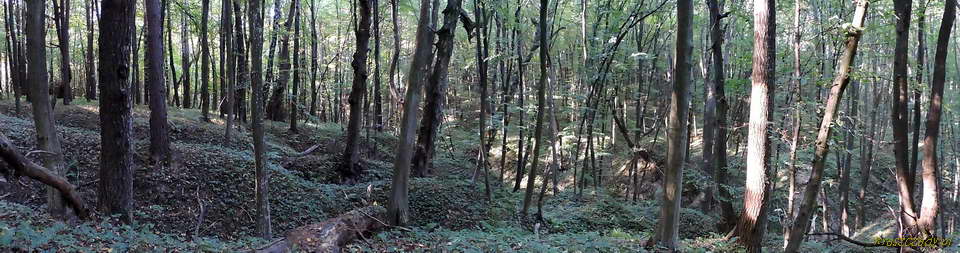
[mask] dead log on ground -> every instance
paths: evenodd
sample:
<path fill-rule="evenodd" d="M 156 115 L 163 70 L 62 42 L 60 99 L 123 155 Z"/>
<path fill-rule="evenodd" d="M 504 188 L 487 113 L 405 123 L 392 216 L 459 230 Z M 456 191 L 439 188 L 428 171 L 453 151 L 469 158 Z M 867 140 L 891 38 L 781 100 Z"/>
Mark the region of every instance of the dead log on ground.
<path fill-rule="evenodd" d="M 359 208 L 320 223 L 309 224 L 289 231 L 285 237 L 261 248 L 254 252 L 261 253 L 312 252 L 341 252 L 343 246 L 364 234 L 374 232 L 386 226 L 382 218 L 386 213 L 386 209 L 380 206 L 370 206 Z"/>
<path fill-rule="evenodd" d="M 62 196 L 73 209 L 80 219 L 87 220 L 90 218 L 90 213 L 76 189 L 74 185 L 70 183 L 63 177 L 55 174 L 49 170 L 26 159 L 15 147 L 5 135 L 0 134 L 0 158 L 8 164 L 14 169 L 16 175 L 25 175 L 31 178 L 53 187 L 60 191 Z M 0 170 L 0 172 L 8 173 L 8 171 Z"/>

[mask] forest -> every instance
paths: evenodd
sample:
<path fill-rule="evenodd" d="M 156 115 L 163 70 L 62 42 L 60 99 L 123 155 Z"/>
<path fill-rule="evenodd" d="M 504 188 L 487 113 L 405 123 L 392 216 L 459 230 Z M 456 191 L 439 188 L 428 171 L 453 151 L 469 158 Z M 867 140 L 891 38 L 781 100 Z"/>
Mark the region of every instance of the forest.
<path fill-rule="evenodd" d="M 960 71 L 960 43 L 954 30 L 958 0 L 601 0 L 0 0 L 0 252 L 956 252 L 960 252 Z"/>

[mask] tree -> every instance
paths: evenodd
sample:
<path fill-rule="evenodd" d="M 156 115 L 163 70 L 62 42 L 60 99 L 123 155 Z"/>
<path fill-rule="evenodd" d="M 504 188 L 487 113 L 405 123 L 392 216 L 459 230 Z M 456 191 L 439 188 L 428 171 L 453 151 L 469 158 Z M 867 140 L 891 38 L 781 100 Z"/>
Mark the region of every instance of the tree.
<path fill-rule="evenodd" d="M 222 0 L 222 24 L 223 34 L 221 38 L 225 47 L 221 50 L 226 51 L 226 68 L 225 72 L 226 94 L 225 104 L 226 114 L 226 123 L 224 139 L 227 142 L 232 141 L 231 136 L 235 115 L 234 114 L 235 105 L 237 72 L 236 67 L 237 63 L 235 50 L 233 30 L 233 18 L 231 0 Z"/>
<path fill-rule="evenodd" d="M 27 1 L 27 16 L 25 24 L 26 34 L 26 43 L 28 66 L 28 84 L 32 105 L 34 123 L 36 128 L 38 148 L 47 152 L 44 157 L 44 166 L 49 169 L 55 176 L 65 173 L 63 150 L 57 133 L 54 112 L 48 92 L 48 78 L 46 61 L 45 18 L 45 3 L 41 1 Z M 58 190 L 53 187 L 47 187 L 47 203 L 48 209 L 52 216 L 63 219 L 69 218 L 63 201 Z"/>
<path fill-rule="evenodd" d="M 667 144 L 666 167 L 664 172 L 663 197 L 661 204 L 661 211 L 655 238 L 657 242 L 671 250 L 677 249 L 679 241 L 679 224 L 681 189 L 683 184 L 682 172 L 684 167 L 683 160 L 685 156 L 685 139 L 687 128 L 687 120 L 689 105 L 688 91 L 691 81 L 692 25 L 693 8 L 691 0 L 677 0 L 677 18 L 676 55 L 674 70 L 674 79 L 667 125 Z"/>
<path fill-rule="evenodd" d="M 147 33 L 145 54 L 146 52 L 146 63 L 147 68 L 145 85 L 150 88 L 149 105 L 151 111 L 150 116 L 150 152 L 152 161 L 161 165 L 170 162 L 170 144 L 168 131 L 166 95 L 166 86 L 164 73 L 163 30 L 163 24 L 160 4 L 159 0 L 145 0 L 145 17 Z"/>
<path fill-rule="evenodd" d="M 390 195 L 387 207 L 387 222 L 392 225 L 402 225 L 408 223 L 409 216 L 408 182 L 413 151 L 415 132 L 417 128 L 417 120 L 422 86 L 426 81 L 427 75 L 433 56 L 432 44 L 434 35 L 430 26 L 429 16 L 431 7 L 431 0 L 420 0 L 420 8 L 414 53 L 410 66 L 407 88 L 403 108 L 403 114 L 401 122 L 401 128 L 397 150 L 397 155 L 394 162 L 394 172 L 392 177 Z"/>
<path fill-rule="evenodd" d="M 85 58 L 85 65 L 84 67 L 86 76 L 85 81 L 86 82 L 85 97 L 88 101 L 92 100 L 96 100 L 97 96 L 96 89 L 97 85 L 96 76 L 96 67 L 94 61 L 94 31 L 93 26 L 94 19 L 92 16 L 94 9 L 95 4 L 90 4 L 96 0 L 85 0 L 84 2 L 86 7 L 85 14 L 87 32 L 86 36 L 87 40 Z"/>
<path fill-rule="evenodd" d="M 851 66 L 854 60 L 863 30 L 869 0 L 857 0 L 852 26 L 846 32 L 845 48 L 839 61 L 836 75 L 832 83 L 829 96 L 817 136 L 811 176 L 804 192 L 799 211 L 790 230 L 785 252 L 797 252 L 801 243 L 807 234 L 816 203 L 816 196 L 819 192 L 826 162 L 826 157 L 829 151 L 829 140 L 834 119 L 838 110 L 843 93 L 850 81 Z"/>
<path fill-rule="evenodd" d="M 283 104 L 284 95 L 287 89 L 286 83 L 289 78 L 290 64 L 290 49 L 289 44 L 291 35 L 290 31 L 293 26 L 293 22 L 298 8 L 297 0 L 292 0 L 290 6 L 290 12 L 284 25 L 284 30 L 280 38 L 279 67 L 279 75 L 274 86 L 266 108 L 266 118 L 275 121 L 283 121 L 285 117 L 284 113 Z"/>
<path fill-rule="evenodd" d="M 269 177 L 270 175 L 265 166 L 265 151 L 264 130 L 262 124 L 263 91 L 261 87 L 262 83 L 262 57 L 251 57 L 250 79 L 253 96 L 251 100 L 252 121 L 254 148 L 256 174 L 255 185 L 256 183 L 255 201 L 257 212 L 256 233 L 262 238 L 267 239 L 272 238 L 271 218 L 269 200 Z M 248 3 L 248 22 L 250 29 L 250 54 L 257 56 L 262 55 L 262 43 L 263 45 L 261 6 L 263 0 L 250 0 Z"/>
<path fill-rule="evenodd" d="M 179 82 L 182 82 L 183 94 L 182 104 L 183 108 L 192 108 L 191 85 L 191 76 L 190 72 L 192 63 L 190 60 L 191 56 L 190 39 L 189 25 L 187 19 L 187 13 L 183 13 L 181 16 L 181 31 L 180 36 L 182 49 L 181 52 L 181 62 L 182 74 Z"/>
<path fill-rule="evenodd" d="M 548 0 L 540 0 L 540 14 L 538 26 L 538 41 L 540 45 L 539 49 L 540 63 L 540 76 L 538 80 L 537 93 L 537 111 L 534 135 L 535 144 L 533 152 L 532 165 L 529 171 L 526 190 L 522 207 L 522 214 L 526 216 L 534 191 L 533 191 L 540 159 L 540 151 L 543 144 L 542 140 L 545 105 L 545 95 L 549 65 L 549 42 L 547 38 L 547 18 Z M 545 178 L 542 184 L 548 184 L 547 178 Z"/>
<path fill-rule="evenodd" d="M 347 129 L 346 146 L 343 154 L 342 163 L 339 169 L 340 175 L 345 182 L 351 183 L 360 176 L 363 171 L 359 164 L 359 134 L 362 118 L 362 109 L 361 100 L 366 94 L 366 90 L 368 74 L 367 59 L 369 48 L 371 17 L 371 0 L 358 0 L 359 6 L 359 20 L 355 32 L 357 44 L 351 65 L 354 71 L 352 89 L 348 100 L 350 107 L 350 114 Z"/>
<path fill-rule="evenodd" d="M 123 221 L 131 224 L 133 217 L 133 160 L 134 154 L 132 142 L 132 104 L 129 79 L 130 69 L 130 52 L 133 38 L 128 34 L 134 27 L 135 1 L 102 1 L 101 6 L 99 48 L 99 73 L 101 144 L 105 148 L 101 149 L 98 194 L 98 210 L 104 214 L 118 214 Z"/>
<path fill-rule="evenodd" d="M 210 8 L 209 0 L 202 0 L 202 15 L 200 31 L 201 41 L 200 43 L 202 56 L 201 57 L 201 74 L 200 99 L 202 115 L 202 121 L 210 121 L 209 115 L 210 101 L 209 87 L 210 57 L 208 33 L 208 24 Z"/>
<path fill-rule="evenodd" d="M 926 128 L 923 150 L 922 175 L 923 184 L 922 201 L 919 218 L 917 224 L 918 233 L 924 237 L 933 236 L 935 231 L 934 223 L 938 214 L 940 183 L 938 168 L 937 150 L 940 131 L 940 125 L 944 92 L 946 58 L 948 53 L 950 36 L 956 16 L 957 0 L 946 0 L 942 21 L 938 36 L 934 61 L 934 71 L 932 79 L 930 102 L 930 108 L 927 115 Z"/>
<path fill-rule="evenodd" d="M 767 173 L 769 169 L 769 161 L 770 143 L 768 129 L 773 112 L 773 95 L 775 88 L 776 43 L 775 0 L 754 1 L 754 39 L 752 83 L 752 90 L 750 100 L 750 110 L 749 133 L 746 166 L 746 181 L 744 191 L 744 210 L 737 225 L 734 235 L 739 236 L 739 242 L 745 246 L 749 252 L 758 252 L 762 250 L 761 244 L 765 230 L 767 202 L 770 187 L 767 183 Z"/>
<path fill-rule="evenodd" d="M 301 63 L 302 53 L 303 50 L 300 47 L 301 38 L 300 37 L 300 21 L 301 11 L 298 10 L 295 15 L 294 32 L 293 72 L 292 77 L 293 78 L 292 85 L 292 97 L 290 100 L 290 132 L 297 133 L 298 129 L 297 125 L 299 109 L 299 94 L 301 77 L 300 70 L 303 66 Z M 298 3 L 297 7 L 299 10 L 299 2 L 294 1 Z M 242 43 L 242 40 L 237 40 L 241 43 Z"/>
<path fill-rule="evenodd" d="M 894 58 L 894 82 L 891 118 L 893 132 L 897 187 L 899 192 L 900 207 L 899 218 L 904 228 L 909 229 L 915 227 L 916 220 L 912 217 L 917 217 L 913 200 L 913 185 L 912 181 L 913 173 L 909 173 L 907 127 L 908 113 L 907 115 L 908 94 L 907 66 L 908 62 L 907 55 L 912 0 L 898 0 L 893 3 L 897 19 L 896 30 L 897 34 Z M 901 236 L 911 235 L 911 231 L 902 231 Z"/>
<path fill-rule="evenodd" d="M 70 4 L 71 0 L 54 0 L 53 2 L 55 13 L 55 18 L 54 18 L 57 29 L 58 46 L 61 58 L 60 61 L 60 73 L 61 77 L 60 84 L 56 88 L 58 91 L 58 96 L 62 96 L 64 105 L 69 105 L 73 98 L 71 86 L 72 76 L 70 64 L 71 60 L 69 50 Z"/>

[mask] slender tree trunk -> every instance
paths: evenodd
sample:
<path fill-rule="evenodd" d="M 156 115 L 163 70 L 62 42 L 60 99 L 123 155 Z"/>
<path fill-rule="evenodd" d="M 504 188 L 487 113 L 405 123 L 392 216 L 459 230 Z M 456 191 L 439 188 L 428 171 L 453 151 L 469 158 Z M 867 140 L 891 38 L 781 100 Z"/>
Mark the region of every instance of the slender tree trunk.
<path fill-rule="evenodd" d="M 298 127 L 297 120 L 298 122 L 300 85 L 301 78 L 300 74 L 302 51 L 300 47 L 300 15 L 301 11 L 298 10 L 294 16 L 295 17 L 294 30 L 294 42 L 292 84 L 293 85 L 292 96 L 290 100 L 290 126 L 289 131 L 294 133 L 298 132 Z M 298 3 L 297 7 L 299 10 L 299 1 L 294 1 Z"/>
<path fill-rule="evenodd" d="M 290 69 L 291 64 L 290 59 L 290 49 L 289 45 L 290 39 L 290 31 L 293 25 L 297 9 L 297 0 L 293 0 L 290 5 L 290 12 L 284 25 L 284 31 L 280 39 L 280 46 L 278 60 L 279 75 L 274 86 L 273 85 L 269 101 L 266 108 L 266 118 L 275 121 L 283 121 L 285 118 L 285 112 L 283 106 L 283 101 L 285 97 L 287 86 L 287 81 L 289 81 Z"/>
<path fill-rule="evenodd" d="M 801 30 L 800 22 L 801 16 L 801 4 L 802 0 L 795 0 L 793 28 L 795 29 L 793 36 L 793 81 L 795 86 L 796 100 L 794 107 L 794 120 L 792 129 L 789 158 L 788 177 L 788 185 L 786 218 L 788 222 L 784 224 L 792 224 L 795 212 L 795 199 L 797 184 L 796 176 L 797 174 L 797 167 L 796 165 L 800 134 L 800 130 L 802 123 L 802 113 L 803 97 L 800 56 Z M 783 232 L 784 240 L 785 247 L 789 237 L 789 226 L 784 226 Z"/>
<path fill-rule="evenodd" d="M 146 80 L 145 84 L 150 90 L 149 103 L 150 111 L 150 152 L 152 161 L 161 165 L 166 164 L 170 162 L 170 144 L 168 132 L 166 93 L 166 86 L 164 73 L 163 44 L 163 19 L 159 0 L 145 0 L 145 20 L 147 32 L 146 45 L 145 51 L 146 57 L 145 63 L 147 67 Z"/>
<path fill-rule="evenodd" d="M 181 56 L 181 60 L 182 74 L 180 80 L 182 80 L 183 92 L 183 100 L 182 102 L 183 108 L 192 108 L 190 73 L 190 69 L 191 61 L 190 63 L 191 50 L 189 40 L 190 33 L 189 32 L 189 24 L 187 20 L 187 13 L 181 14 L 182 20 L 181 33 L 180 35 L 182 47 Z"/>
<path fill-rule="evenodd" d="M 53 107 L 48 92 L 48 78 L 46 60 L 46 52 L 45 3 L 41 1 L 27 1 L 27 12 L 25 23 L 26 36 L 27 60 L 32 64 L 28 65 L 28 85 L 32 100 L 33 117 L 37 135 L 37 142 L 39 149 L 47 152 L 44 156 L 43 163 L 45 167 L 50 169 L 52 173 L 59 175 L 65 173 L 63 150 L 57 133 Z M 69 215 L 66 210 L 64 200 L 58 190 L 51 186 L 47 186 L 47 207 L 51 215 L 59 219 L 68 219 Z"/>
<path fill-rule="evenodd" d="M 226 68 L 225 72 L 226 95 L 224 108 L 226 112 L 226 124 L 224 136 L 224 141 L 228 142 L 232 141 L 232 132 L 234 121 L 235 105 L 237 72 L 236 70 L 237 56 L 235 51 L 233 31 L 234 27 L 232 23 L 234 18 L 231 4 L 232 0 L 222 0 L 222 14 L 223 18 L 221 26 L 224 31 L 221 38 L 224 48 L 220 49 L 226 52 Z"/>
<path fill-rule="evenodd" d="M 829 151 L 829 142 L 833 121 L 839 108 L 839 104 L 844 90 L 849 83 L 851 67 L 855 57 L 859 41 L 862 35 L 869 0 L 858 0 L 852 26 L 847 33 L 846 47 L 838 65 L 838 69 L 834 79 L 818 133 L 816 143 L 816 147 L 810 179 L 805 190 L 798 215 L 791 228 L 785 252 L 797 252 L 808 231 L 810 224 L 810 219 L 814 211 L 816 195 L 820 189 L 826 161 L 826 156 Z"/>
<path fill-rule="evenodd" d="M 401 123 L 401 129 L 391 184 L 391 192 L 387 207 L 387 222 L 393 225 L 401 225 L 407 223 L 409 219 L 408 180 L 410 169 L 410 162 L 412 157 L 415 133 L 417 126 L 417 116 L 419 108 L 421 85 L 426 82 L 428 70 L 433 58 L 432 45 L 434 35 L 429 24 L 429 15 L 431 7 L 431 0 L 421 0 L 419 18 L 417 29 L 415 49 L 411 64 L 405 98 Z"/>
<path fill-rule="evenodd" d="M 877 91 L 878 83 L 874 82 L 872 85 L 872 106 L 870 112 L 870 128 L 861 138 L 861 145 L 866 151 L 861 150 L 861 162 L 860 166 L 861 170 L 860 174 L 861 176 L 860 189 L 858 194 L 859 202 L 856 218 L 856 228 L 860 229 L 864 227 L 867 219 L 865 210 L 866 206 L 866 196 L 869 188 L 872 165 L 873 165 L 873 152 L 876 139 L 884 136 L 876 134 L 877 119 L 876 116 L 881 104 L 881 92 Z M 862 155 L 864 151 L 866 154 Z"/>
<path fill-rule="evenodd" d="M 310 25 L 311 29 L 311 84 L 310 83 L 311 91 L 311 96 L 309 111 L 310 115 L 317 116 L 317 100 L 318 96 L 317 83 L 317 74 L 319 61 L 318 54 L 318 49 L 319 41 L 317 33 L 316 8 L 313 0 L 310 1 L 311 15 L 311 21 Z"/>
<path fill-rule="evenodd" d="M 362 118 L 362 107 L 361 100 L 366 94 L 368 73 L 367 60 L 369 46 L 371 19 L 371 3 L 373 0 L 359 0 L 359 18 L 358 25 L 355 32 L 357 43 L 356 48 L 351 65 L 354 71 L 352 89 L 348 100 L 350 105 L 350 116 L 347 129 L 346 146 L 343 154 L 342 163 L 339 169 L 342 180 L 347 183 L 353 183 L 363 172 L 362 168 L 359 164 L 359 134 Z"/>
<path fill-rule="evenodd" d="M 181 107 L 181 102 L 179 92 L 179 80 L 176 73 L 176 67 L 173 54 L 174 54 L 174 46 L 172 38 L 173 27 L 172 24 L 172 17 L 171 13 L 169 0 L 163 0 L 164 12 L 163 10 L 164 15 L 163 19 L 165 19 L 167 23 L 167 41 L 169 64 L 168 68 L 171 74 L 169 81 L 171 82 L 172 88 L 172 105 L 177 107 Z"/>
<path fill-rule="evenodd" d="M 911 125 L 913 128 L 913 136 L 911 140 L 909 164 L 910 168 L 908 177 L 906 178 L 910 189 L 911 197 L 916 204 L 917 169 L 919 160 L 918 154 L 921 128 L 921 88 L 924 84 L 923 80 L 923 76 L 926 71 L 925 53 L 926 51 L 925 35 L 926 23 L 925 25 L 926 9 L 921 3 L 921 7 L 917 24 L 918 28 L 917 33 L 918 37 L 917 58 L 917 71 L 915 71 L 917 80 L 917 84 L 913 86 L 912 92 L 914 96 L 913 103 L 913 117 Z"/>
<path fill-rule="evenodd" d="M 931 87 L 930 108 L 927 114 L 926 129 L 923 148 L 922 177 L 923 182 L 922 201 L 917 231 L 924 237 L 935 236 L 935 229 L 934 225 L 939 209 L 939 181 L 937 152 L 944 91 L 946 58 L 948 53 L 950 35 L 955 20 L 957 4 L 956 0 L 946 0 L 943 17 L 938 36 L 934 61 L 934 70 Z"/>
<path fill-rule="evenodd" d="M 543 127 L 545 107 L 545 97 L 550 61 L 549 49 L 547 16 L 548 0 L 540 0 L 540 14 L 538 26 L 538 33 L 540 64 L 540 76 L 538 80 L 537 93 L 537 111 L 534 135 L 534 139 L 536 143 L 533 150 L 532 165 L 529 171 L 529 176 L 527 180 L 527 185 L 522 208 L 522 214 L 527 215 L 532 198 L 540 160 L 540 151 L 543 144 Z M 542 184 L 547 184 L 546 176 Z"/>
<path fill-rule="evenodd" d="M 262 238 L 267 239 L 272 238 L 272 231 L 269 198 L 269 179 L 270 175 L 265 166 L 265 153 L 264 130 L 262 124 L 262 105 L 263 101 L 262 76 L 262 57 L 251 57 L 251 66 L 250 77 L 253 96 L 251 100 L 252 121 L 256 175 L 256 185 L 255 189 L 257 216 L 257 220 L 256 233 Z M 262 0 L 248 0 L 248 22 L 250 29 L 250 55 L 254 56 L 258 56 L 262 55 L 263 31 L 262 25 L 261 8 Z"/>
<path fill-rule="evenodd" d="M 374 108 L 374 128 L 378 131 L 382 131 L 383 127 L 383 111 L 381 89 L 382 85 L 381 81 L 380 58 L 381 39 L 380 25 L 381 21 L 380 4 L 380 0 L 374 0 L 373 7 L 373 20 L 374 24 L 373 27 L 374 45 L 375 43 L 374 50 L 374 96 L 373 100 Z"/>
<path fill-rule="evenodd" d="M 246 85 L 249 75 L 249 71 L 247 65 L 247 56 L 244 51 L 246 50 L 244 35 L 243 13 L 239 3 L 235 1 L 233 3 L 234 24 L 233 36 L 233 49 L 235 53 L 236 71 L 234 83 L 235 83 L 233 92 L 234 96 L 233 100 L 235 119 L 243 123 L 247 123 L 246 108 L 245 104 L 246 98 Z"/>
<path fill-rule="evenodd" d="M 130 69 L 129 64 L 132 37 L 128 33 L 133 30 L 135 14 L 135 3 L 131 1 L 102 1 L 103 12 L 100 18 L 99 56 L 99 90 L 101 91 L 100 106 L 101 145 L 112 148 L 101 149 L 98 194 L 98 208 L 102 214 L 118 214 L 125 223 L 132 223 L 133 199 L 133 162 L 134 154 L 132 142 L 132 105 L 129 78 Z"/>
<path fill-rule="evenodd" d="M 97 94 L 96 89 L 97 85 L 96 76 L 96 67 L 94 61 L 94 24 L 93 26 L 94 19 L 92 16 L 94 12 L 94 7 L 90 7 L 96 4 L 95 0 L 84 0 L 85 7 L 86 31 L 86 38 L 85 69 L 86 78 L 85 79 L 86 86 L 85 93 L 85 97 L 88 101 L 97 99 Z"/>
<path fill-rule="evenodd" d="M 59 86 L 55 87 L 58 91 L 57 95 L 62 96 L 64 105 L 69 105 L 73 98 L 71 86 L 72 76 L 71 62 L 69 46 L 70 46 L 69 40 L 70 14 L 70 0 L 54 0 L 53 2 L 56 15 L 54 19 L 56 26 L 58 42 L 61 60 L 60 61 L 60 73 L 61 77 L 59 81 Z"/>
<path fill-rule="evenodd" d="M 200 44 L 202 53 L 201 66 L 201 85 L 199 90 L 202 115 L 202 121 L 209 121 L 210 97 L 209 91 L 210 63 L 209 39 L 208 38 L 208 24 L 210 8 L 209 0 L 202 0 L 202 15 L 200 36 L 201 40 Z"/>
<path fill-rule="evenodd" d="M 897 34 L 894 63 L 894 82 L 892 106 L 891 112 L 894 143 L 894 155 L 896 163 L 896 178 L 899 194 L 900 210 L 899 217 L 902 227 L 909 230 L 915 226 L 917 216 L 913 199 L 912 175 L 908 158 L 907 119 L 908 121 L 907 107 L 909 98 L 908 92 L 907 69 L 908 60 L 907 56 L 909 31 L 911 14 L 911 0 L 897 0 L 894 7 L 897 18 L 896 30 Z M 901 231 L 901 236 L 907 236 L 914 233 L 910 231 Z"/>
<path fill-rule="evenodd" d="M 668 128 L 667 163 L 664 174 L 663 195 L 661 210 L 656 238 L 659 244 L 673 250 L 678 248 L 679 240 L 678 236 L 679 228 L 682 177 L 684 153 L 684 138 L 687 130 L 686 125 L 689 104 L 688 99 L 689 94 L 688 89 L 691 82 L 692 25 L 693 8 L 691 0 L 678 0 L 677 5 L 677 35 L 676 39 L 677 47 L 673 77 L 674 83 L 671 98 Z"/>

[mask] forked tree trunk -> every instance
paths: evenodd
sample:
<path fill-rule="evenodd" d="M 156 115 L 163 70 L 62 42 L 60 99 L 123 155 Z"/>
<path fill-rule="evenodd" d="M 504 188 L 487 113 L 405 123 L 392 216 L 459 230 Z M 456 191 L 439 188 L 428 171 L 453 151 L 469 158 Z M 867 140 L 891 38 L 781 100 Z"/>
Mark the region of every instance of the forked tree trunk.
<path fill-rule="evenodd" d="M 291 35 L 290 34 L 298 4 L 298 0 L 293 0 L 290 5 L 290 12 L 285 22 L 282 34 L 280 40 L 280 46 L 278 60 L 278 69 L 279 75 L 273 87 L 266 109 L 266 118 L 275 121 L 283 121 L 285 117 L 285 112 L 283 106 L 283 101 L 285 97 L 287 86 L 287 81 L 289 81 L 290 61 L 290 49 L 289 44 Z"/>
<path fill-rule="evenodd" d="M 408 222 L 409 216 L 408 182 L 416 128 L 418 122 L 416 121 L 419 108 L 421 87 L 425 83 L 433 57 L 432 44 L 434 35 L 431 29 L 429 19 L 431 4 L 431 0 L 420 0 L 420 9 L 414 54 L 411 62 L 401 124 L 401 128 L 397 150 L 397 156 L 394 162 L 394 171 L 391 183 L 391 192 L 387 207 L 387 222 L 392 225 L 402 225 Z"/>
<path fill-rule="evenodd" d="M 815 209 L 816 196 L 820 189 L 826 162 L 826 157 L 829 151 L 829 140 L 834 119 L 838 110 L 843 93 L 850 80 L 850 74 L 851 68 L 863 30 L 869 0 L 859 0 L 857 3 L 852 25 L 847 32 L 846 47 L 838 65 L 838 69 L 832 85 L 817 137 L 812 169 L 810 178 L 804 193 L 799 212 L 791 228 L 785 252 L 797 252 L 801 243 L 805 238 L 810 226 L 810 221 Z"/>
<path fill-rule="evenodd" d="M 946 58 L 948 53 L 950 35 L 955 21 L 957 0 L 946 0 L 941 26 L 939 31 L 934 62 L 934 70 L 931 87 L 930 108 L 927 114 L 926 129 L 924 141 L 924 152 L 922 166 L 922 177 L 923 183 L 922 202 L 920 210 L 920 217 L 917 224 L 917 232 L 923 237 L 935 236 L 935 223 L 939 208 L 939 178 L 937 152 L 944 91 Z"/>
<path fill-rule="evenodd" d="M 908 91 L 907 68 L 908 61 L 907 56 L 909 31 L 911 14 L 911 0 L 898 0 L 893 3 L 897 19 L 896 29 L 897 35 L 894 58 L 894 83 L 891 114 L 892 122 L 896 171 L 896 177 L 900 208 L 899 219 L 903 228 L 909 229 L 915 227 L 917 216 L 913 199 L 913 186 L 908 153 L 907 123 L 908 119 L 907 109 L 909 97 Z M 906 236 L 913 233 L 909 231 L 901 231 L 901 236 Z"/>

